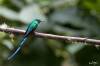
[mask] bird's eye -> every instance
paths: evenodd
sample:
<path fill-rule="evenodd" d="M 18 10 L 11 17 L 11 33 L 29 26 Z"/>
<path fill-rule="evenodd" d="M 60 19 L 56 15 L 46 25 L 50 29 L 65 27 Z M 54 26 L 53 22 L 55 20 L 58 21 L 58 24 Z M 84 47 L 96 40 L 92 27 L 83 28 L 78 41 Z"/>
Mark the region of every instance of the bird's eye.
<path fill-rule="evenodd" d="M 40 23 L 42 21 L 39 19 L 34 19 Z"/>

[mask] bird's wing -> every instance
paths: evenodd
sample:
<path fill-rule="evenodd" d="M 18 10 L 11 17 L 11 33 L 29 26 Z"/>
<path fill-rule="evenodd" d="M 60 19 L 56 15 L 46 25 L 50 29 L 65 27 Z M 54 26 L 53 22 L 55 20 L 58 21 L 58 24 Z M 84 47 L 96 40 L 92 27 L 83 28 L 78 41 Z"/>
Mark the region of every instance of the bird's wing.
<path fill-rule="evenodd" d="M 34 25 L 30 24 L 29 25 L 23 37 L 27 37 L 32 31 L 36 30 L 36 29 L 38 25 L 39 24 L 32 24 Z"/>

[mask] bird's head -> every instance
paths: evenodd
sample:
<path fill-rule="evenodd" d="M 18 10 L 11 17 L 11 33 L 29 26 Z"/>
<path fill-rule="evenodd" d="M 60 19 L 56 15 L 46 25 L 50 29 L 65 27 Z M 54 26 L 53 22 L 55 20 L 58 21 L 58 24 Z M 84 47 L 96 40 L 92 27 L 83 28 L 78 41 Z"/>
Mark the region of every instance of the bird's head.
<path fill-rule="evenodd" d="M 35 19 L 38 23 L 42 22 L 44 22 L 39 19 Z"/>

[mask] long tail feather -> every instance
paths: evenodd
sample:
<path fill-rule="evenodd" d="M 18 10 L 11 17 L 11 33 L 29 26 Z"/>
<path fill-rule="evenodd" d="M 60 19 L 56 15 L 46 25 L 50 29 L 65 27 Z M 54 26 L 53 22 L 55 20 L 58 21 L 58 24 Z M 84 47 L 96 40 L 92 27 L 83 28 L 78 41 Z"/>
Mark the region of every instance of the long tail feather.
<path fill-rule="evenodd" d="M 21 48 L 22 47 L 18 47 L 17 49 L 12 55 L 8 57 L 8 60 L 10 60 L 14 58 L 17 54 Z"/>
<path fill-rule="evenodd" d="M 25 39 L 24 37 L 16 50 L 12 55 L 8 57 L 8 60 L 10 60 L 16 57 L 18 53 L 24 45 L 24 44 L 27 39 L 27 37 L 25 37 Z"/>

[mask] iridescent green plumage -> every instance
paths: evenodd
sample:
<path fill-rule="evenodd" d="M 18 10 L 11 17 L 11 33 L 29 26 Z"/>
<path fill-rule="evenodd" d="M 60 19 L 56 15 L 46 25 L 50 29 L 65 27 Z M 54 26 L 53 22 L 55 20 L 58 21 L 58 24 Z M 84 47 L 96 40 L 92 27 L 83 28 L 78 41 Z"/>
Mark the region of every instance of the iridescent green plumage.
<path fill-rule="evenodd" d="M 38 25 L 41 21 L 37 19 L 36 19 L 32 21 L 29 25 L 23 37 L 18 46 L 18 47 L 14 53 L 9 57 L 8 56 L 8 60 L 10 60 L 14 58 L 23 46 L 24 46 L 25 42 L 30 34 L 31 32 L 35 31 Z"/>

